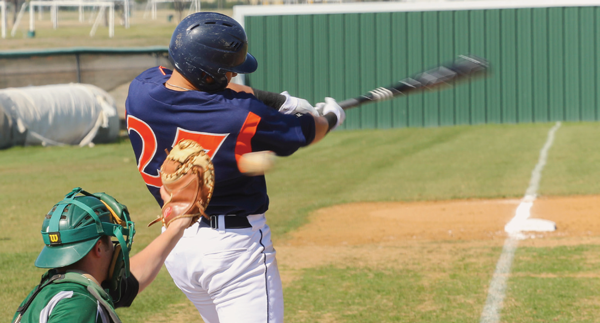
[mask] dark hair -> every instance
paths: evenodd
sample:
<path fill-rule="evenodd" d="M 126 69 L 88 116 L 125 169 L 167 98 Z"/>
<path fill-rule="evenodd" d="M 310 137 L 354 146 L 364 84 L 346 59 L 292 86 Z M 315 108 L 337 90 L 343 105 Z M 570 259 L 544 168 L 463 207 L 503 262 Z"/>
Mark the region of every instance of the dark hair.
<path fill-rule="evenodd" d="M 110 236 L 106 235 L 102 236 L 101 235 L 100 239 L 103 243 L 108 245 L 109 243 L 110 245 L 111 241 Z"/>

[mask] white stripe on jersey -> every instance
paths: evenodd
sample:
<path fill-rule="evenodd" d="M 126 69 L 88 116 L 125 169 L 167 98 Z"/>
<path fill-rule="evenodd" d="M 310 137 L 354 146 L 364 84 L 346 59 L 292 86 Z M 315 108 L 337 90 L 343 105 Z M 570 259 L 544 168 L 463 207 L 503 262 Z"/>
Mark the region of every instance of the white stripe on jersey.
<path fill-rule="evenodd" d="M 110 321 L 104 309 L 100 303 L 101 302 L 97 301 L 97 311 L 96 322 L 99 314 L 103 323 L 110 323 Z"/>
<path fill-rule="evenodd" d="M 42 310 L 39 317 L 40 318 L 39 322 L 42 323 L 47 323 L 49 316 L 50 316 L 53 309 L 60 300 L 67 298 L 71 298 L 73 295 L 73 291 L 62 291 L 58 293 L 57 293 Z"/>

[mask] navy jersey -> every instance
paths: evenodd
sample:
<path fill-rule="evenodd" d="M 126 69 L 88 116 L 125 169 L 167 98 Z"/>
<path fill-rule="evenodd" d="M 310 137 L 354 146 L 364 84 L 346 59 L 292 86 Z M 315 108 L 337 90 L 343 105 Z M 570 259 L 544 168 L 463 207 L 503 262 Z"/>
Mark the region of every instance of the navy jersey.
<path fill-rule="evenodd" d="M 205 212 L 209 215 L 226 214 L 233 214 L 241 216 L 264 213 L 268 208 L 267 190 L 264 176 L 246 176 L 239 172 L 238 162 L 241 155 L 255 151 L 271 150 L 280 156 L 288 156 L 298 149 L 311 143 L 315 135 L 315 127 L 314 118 L 309 115 L 299 117 L 281 114 L 276 110 L 265 105 L 250 94 L 236 92 L 228 89 L 215 93 L 196 91 L 176 91 L 165 88 L 164 84 L 169 78 L 172 72 L 162 67 L 155 67 L 144 72 L 131 83 L 126 103 L 127 123 L 128 132 L 138 165 L 139 170 L 148 188 L 162 207 L 163 202 L 159 190 L 161 184 L 159 169 L 172 147 L 182 139 L 191 139 L 201 144 L 213 161 L 215 172 L 215 185 L 212 198 Z"/>

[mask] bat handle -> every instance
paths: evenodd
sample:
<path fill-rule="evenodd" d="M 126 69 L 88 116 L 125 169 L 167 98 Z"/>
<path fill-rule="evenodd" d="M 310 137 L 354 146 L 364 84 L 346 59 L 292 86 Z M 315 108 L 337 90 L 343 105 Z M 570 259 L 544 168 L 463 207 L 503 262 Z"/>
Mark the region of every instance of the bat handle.
<path fill-rule="evenodd" d="M 357 106 L 361 104 L 360 103 L 356 98 L 353 98 L 349 99 L 339 102 L 338 103 L 342 109 L 346 110 Z"/>

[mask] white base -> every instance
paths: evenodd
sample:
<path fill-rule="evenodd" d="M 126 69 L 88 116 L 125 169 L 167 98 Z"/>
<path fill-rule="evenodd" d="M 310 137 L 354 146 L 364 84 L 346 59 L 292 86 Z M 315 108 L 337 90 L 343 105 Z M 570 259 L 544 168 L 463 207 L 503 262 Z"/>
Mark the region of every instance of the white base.
<path fill-rule="evenodd" d="M 512 221 L 508 223 L 505 227 L 505 231 L 508 233 L 529 232 L 552 232 L 556 230 L 556 223 L 552 221 L 540 219 L 527 219 L 519 221 Z"/>

